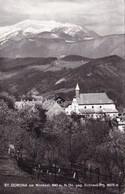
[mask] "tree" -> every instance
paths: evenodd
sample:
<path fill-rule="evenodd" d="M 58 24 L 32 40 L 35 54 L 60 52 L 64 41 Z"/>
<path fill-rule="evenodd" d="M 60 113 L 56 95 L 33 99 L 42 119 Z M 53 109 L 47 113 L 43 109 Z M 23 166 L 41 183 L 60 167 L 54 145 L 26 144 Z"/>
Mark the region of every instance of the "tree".
<path fill-rule="evenodd" d="M 4 100 L 4 102 L 6 102 L 9 108 L 14 109 L 15 99 L 15 97 L 14 96 L 10 96 L 9 94 L 5 92 L 1 92 L 0 95 L 0 99 Z"/>
<path fill-rule="evenodd" d="M 2 100 L 0 100 L 0 137 L 1 151 L 3 152 L 8 147 L 10 143 L 13 143 L 13 140 L 16 134 L 15 128 L 18 132 L 19 124 L 18 115 L 16 111 L 12 109 L 9 109 L 8 104 L 6 103 Z"/>
<path fill-rule="evenodd" d="M 79 137 L 77 133 L 78 133 L 78 127 L 79 127 L 77 122 L 73 122 L 75 121 L 70 117 L 66 116 L 65 114 L 61 113 L 60 115 L 56 116 L 55 116 L 53 120 L 48 120 L 46 123 L 45 128 L 45 132 L 50 135 L 49 136 L 48 141 L 50 145 L 51 143 L 51 147 L 53 147 L 53 151 L 59 150 L 58 151 L 58 162 L 64 164 L 68 164 L 70 163 L 72 169 L 72 167 L 73 163 L 77 160 L 80 153 L 79 152 L 79 142 L 78 137 Z"/>
<path fill-rule="evenodd" d="M 120 176 L 121 180 L 120 180 L 122 185 L 123 182 L 125 177 L 125 133 L 123 133 L 118 130 L 115 130 L 115 129 L 111 131 L 110 134 L 110 153 L 114 154 L 113 155 L 112 159 L 115 164 L 115 165 L 120 173 L 121 173 L 121 178 Z"/>
<path fill-rule="evenodd" d="M 111 179 L 114 177 L 118 180 L 115 180 L 118 182 L 119 177 L 119 173 L 121 174 L 120 179 L 121 184 L 123 183 L 125 176 L 125 144 L 124 137 L 125 139 L 125 134 L 120 132 L 119 130 L 114 129 L 110 130 L 108 135 L 103 139 L 102 143 L 96 146 L 95 154 L 96 152 L 96 157 L 94 157 L 94 160 L 99 163 L 104 174 L 108 175 Z"/>
<path fill-rule="evenodd" d="M 41 144 L 41 133 L 43 129 L 42 130 L 45 120 L 44 122 L 45 117 L 42 121 L 42 118 L 40 113 L 36 108 L 34 113 L 30 107 L 25 108 L 27 109 L 22 109 L 18 111 L 18 117 L 20 122 L 19 126 L 20 126 L 16 134 L 17 134 L 15 137 L 15 145 L 21 149 L 26 151 L 27 155 L 27 156 L 31 157 L 34 161 L 36 160 L 40 151 L 42 145 Z M 46 116 L 43 114 L 42 114 L 42 115 Z"/>

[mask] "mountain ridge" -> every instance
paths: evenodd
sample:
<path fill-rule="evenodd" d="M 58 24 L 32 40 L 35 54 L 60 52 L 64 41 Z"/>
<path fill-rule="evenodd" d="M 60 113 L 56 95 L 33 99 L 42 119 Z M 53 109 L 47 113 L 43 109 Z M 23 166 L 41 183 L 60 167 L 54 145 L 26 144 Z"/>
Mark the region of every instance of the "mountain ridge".
<path fill-rule="evenodd" d="M 117 55 L 125 59 L 125 35 L 113 35 L 101 36 L 92 31 L 89 31 L 88 29 L 72 24 L 63 24 L 52 21 L 44 24 L 39 22 L 35 25 L 30 21 L 26 21 L 21 23 L 16 24 L 18 31 L 12 30 L 10 34 L 10 32 L 3 33 L 3 39 L 0 43 L 0 57 L 14 58 L 21 57 L 19 58 L 32 57 L 52 57 L 54 56 L 58 58 L 64 55 L 79 55 L 88 58 L 97 58 L 104 57 L 112 55 Z M 24 26 L 24 31 L 20 29 L 20 25 Z M 33 32 L 33 27 L 36 31 Z M 7 27 L 1 27 L 2 29 Z M 35 24 L 37 23 L 35 20 Z"/>
<path fill-rule="evenodd" d="M 12 34 L 13 36 L 18 35 L 18 32 L 22 32 L 22 35 L 27 36 L 28 34 L 35 35 L 44 32 L 50 32 L 54 34 L 59 34 L 63 32 L 65 34 L 71 35 L 73 38 L 75 35 L 75 34 L 79 33 L 79 32 L 84 34 L 85 37 L 85 33 L 88 37 L 90 35 L 88 34 L 92 32 L 85 28 L 74 24 L 67 23 L 63 23 L 52 21 L 47 21 L 29 20 L 25 20 L 23 21 L 18 23 L 10 26 L 0 27 L 0 42 L 2 39 L 5 40 L 7 35 Z M 97 36 L 99 36 L 94 32 L 92 33 Z M 82 36 L 81 37 L 82 39 Z"/>

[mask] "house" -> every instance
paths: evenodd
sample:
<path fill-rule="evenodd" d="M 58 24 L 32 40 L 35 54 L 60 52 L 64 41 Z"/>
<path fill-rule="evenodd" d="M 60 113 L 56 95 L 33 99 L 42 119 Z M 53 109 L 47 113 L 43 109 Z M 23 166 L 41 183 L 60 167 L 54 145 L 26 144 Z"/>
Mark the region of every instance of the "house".
<path fill-rule="evenodd" d="M 34 96 L 32 100 L 22 100 L 21 98 L 21 101 L 16 101 L 15 103 L 15 107 L 16 109 L 20 109 L 29 107 L 33 110 L 35 110 L 35 106 L 38 105 L 42 105 L 43 101 L 43 97 L 39 96 Z"/>
<path fill-rule="evenodd" d="M 112 126 L 117 127 L 121 132 L 125 133 L 125 119 L 121 117 L 117 117 L 113 119 L 112 120 Z"/>
<path fill-rule="evenodd" d="M 65 115 L 65 112 L 63 108 L 56 102 L 53 100 L 43 100 L 43 97 L 37 96 L 35 96 L 31 101 L 27 100 L 23 100 L 15 102 L 15 108 L 19 110 L 24 109 L 28 109 L 28 107 L 30 111 L 31 110 L 35 112 L 36 110 L 36 105 L 41 105 L 42 108 L 46 110 L 46 113 L 47 117 L 51 118 L 59 114 L 64 113 Z"/>
<path fill-rule="evenodd" d="M 118 122 L 118 128 L 121 132 L 125 133 L 125 120 L 122 120 Z"/>
<path fill-rule="evenodd" d="M 67 115 L 71 115 L 73 113 L 77 113 L 75 114 L 82 115 L 83 117 L 90 118 L 96 118 L 109 117 L 109 118 L 118 116 L 118 112 L 114 103 L 107 95 L 106 93 L 80 93 L 80 89 L 78 84 L 77 83 L 75 90 L 75 96 L 72 101 L 72 104 L 68 106 L 65 110 Z"/>
<path fill-rule="evenodd" d="M 52 102 L 54 103 L 50 105 L 52 106 L 48 109 L 47 113 L 46 113 L 49 118 L 53 118 L 53 117 L 58 115 L 62 113 L 66 114 L 65 113 L 65 112 L 63 108 L 56 102 Z"/>

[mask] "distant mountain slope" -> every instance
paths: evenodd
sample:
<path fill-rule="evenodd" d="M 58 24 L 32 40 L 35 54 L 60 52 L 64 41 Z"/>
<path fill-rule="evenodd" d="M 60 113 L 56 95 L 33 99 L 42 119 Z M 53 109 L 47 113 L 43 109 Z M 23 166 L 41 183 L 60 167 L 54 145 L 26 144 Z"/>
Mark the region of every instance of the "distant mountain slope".
<path fill-rule="evenodd" d="M 98 58 L 108 56 L 114 54 L 119 56 L 123 58 L 125 58 L 125 50 L 124 46 L 125 42 L 125 36 L 123 35 L 110 35 L 112 36 L 108 36 L 100 37 L 95 39 L 82 41 L 72 41 L 60 39 L 58 39 L 40 38 L 36 36 L 31 38 L 24 38 L 18 41 L 13 40 L 9 40 L 8 42 L 1 46 L 0 47 L 0 56 L 3 57 L 9 57 L 13 58 L 18 57 L 51 57 L 49 56 L 54 57 L 52 56 L 58 57 L 66 55 L 80 55 L 89 58 Z"/>
<path fill-rule="evenodd" d="M 58 59 L 56 57 L 38 58 L 32 58 L 34 57 L 28 58 L 14 58 L 16 59 L 8 58 L 0 58 L 0 70 L 1 72 L 10 74 L 13 73 L 19 73 L 24 69 L 35 69 L 46 72 L 47 71 L 59 71 L 63 69 L 69 69 L 69 68 L 73 69 L 78 67 L 90 61 L 92 59 L 85 58 L 81 56 L 73 55 L 71 56 L 62 57 Z"/>
<path fill-rule="evenodd" d="M 14 59 L 8 58 L 0 58 L 0 71 L 4 72 L 15 71 L 22 70 L 24 68 L 28 68 L 26 67 L 37 65 L 41 66 L 53 63 L 53 62 L 58 59 L 56 57 L 40 58 L 36 58 L 30 57 L 32 58 L 18 58 Z"/>
<path fill-rule="evenodd" d="M 77 82 L 79 83 L 82 92 L 107 92 L 110 98 L 117 102 L 118 105 L 125 105 L 125 98 L 124 100 L 125 93 L 125 60 L 124 60 L 116 55 L 112 56 L 96 59 L 91 60 L 83 65 L 77 66 L 77 60 L 76 63 L 76 67 L 73 69 L 69 69 L 63 68 L 57 71 L 45 71 L 39 70 L 34 68 L 30 69 L 25 66 L 21 69 L 17 70 L 15 75 L 5 80 L 1 80 L 1 84 L 4 90 L 6 90 L 19 96 L 20 95 L 25 94 L 34 89 L 38 91 L 40 94 L 51 98 L 52 96 L 56 95 L 60 95 L 67 99 L 71 99 L 74 95 L 74 89 Z"/>
<path fill-rule="evenodd" d="M 61 60 L 66 61 L 86 61 L 90 60 L 90 59 L 77 55 L 67 55 L 69 56 L 61 57 Z"/>
<path fill-rule="evenodd" d="M 41 21 L 27 20 L 11 26 L 0 27 L 0 57 L 7 57 L 11 58 L 24 57 L 22 58 L 29 57 L 60 57 L 66 55 L 80 55 L 89 58 L 98 58 L 107 56 L 112 55 L 117 55 L 125 59 L 125 35 L 120 35 L 100 36 L 94 32 L 87 29 L 83 27 L 72 24 L 64 23 L 60 23 L 53 21 Z"/>
<path fill-rule="evenodd" d="M 86 64 L 75 69 L 70 72 L 65 76 L 62 77 L 67 81 L 65 81 L 60 83 L 55 86 L 56 91 L 60 88 L 73 88 L 77 82 L 80 84 L 81 92 L 107 92 L 110 97 L 115 101 L 117 100 L 117 104 L 124 104 L 125 102 L 124 98 L 125 92 L 125 60 L 124 60 L 117 56 L 112 56 L 108 57 L 97 59 L 92 60 Z"/>

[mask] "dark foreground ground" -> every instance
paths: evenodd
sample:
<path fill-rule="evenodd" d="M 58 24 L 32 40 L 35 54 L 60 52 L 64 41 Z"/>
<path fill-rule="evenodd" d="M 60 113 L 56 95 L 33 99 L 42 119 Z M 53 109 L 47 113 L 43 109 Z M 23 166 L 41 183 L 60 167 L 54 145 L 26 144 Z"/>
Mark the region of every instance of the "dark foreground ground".
<path fill-rule="evenodd" d="M 21 172 L 21 171 L 18 167 L 15 160 L 8 156 L 1 156 L 0 159 L 0 194 L 121 194 L 125 193 L 125 191 L 121 190 L 123 191 L 119 192 L 118 189 L 112 188 L 106 189 L 108 190 L 102 189 L 100 187 L 99 191 L 97 188 L 82 188 L 70 187 L 70 185 L 69 185 L 66 187 L 52 185 L 54 186 L 48 185 L 42 182 L 39 182 L 35 180 L 31 176 L 24 172 Z"/>

